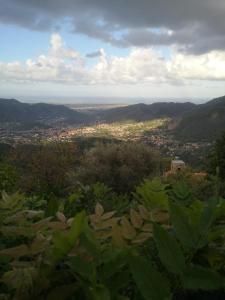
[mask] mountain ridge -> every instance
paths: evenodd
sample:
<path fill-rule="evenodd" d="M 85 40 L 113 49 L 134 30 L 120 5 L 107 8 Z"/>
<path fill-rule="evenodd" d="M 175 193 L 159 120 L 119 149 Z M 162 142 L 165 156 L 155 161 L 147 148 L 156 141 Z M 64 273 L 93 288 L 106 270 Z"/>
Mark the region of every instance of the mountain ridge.
<path fill-rule="evenodd" d="M 225 129 L 225 95 L 211 100 L 203 104 L 195 104 L 191 102 L 186 102 L 182 103 L 176 102 L 157 102 L 150 104 L 141 103 L 119 107 L 95 111 L 94 110 L 91 114 L 74 110 L 64 105 L 57 104 L 37 103 L 33 104 L 23 103 L 15 99 L 10 99 L 0 98 L 0 123 L 11 122 L 27 125 L 28 129 L 33 124 L 36 126 L 49 126 L 57 124 L 62 126 L 65 125 L 89 125 L 96 124 L 96 122 L 107 123 L 126 121 L 131 121 L 139 122 L 162 118 L 171 118 L 176 126 L 170 129 L 177 139 L 187 141 L 211 141 L 216 139 Z"/>
<path fill-rule="evenodd" d="M 63 105 L 57 105 L 42 103 L 28 104 L 30 103 L 23 103 L 15 99 L 10 99 L 0 98 L 0 123 L 10 122 L 26 123 L 34 123 L 39 122 L 45 124 L 53 124 L 59 122 L 70 124 L 79 124 L 86 123 L 90 122 L 90 118 L 86 114 L 79 112 L 73 110 Z"/>
<path fill-rule="evenodd" d="M 219 137 L 225 129 L 225 95 L 211 100 L 204 104 L 198 105 L 195 110 L 189 113 L 185 116 L 181 120 L 175 130 L 175 136 L 180 139 L 184 140 L 195 141 L 212 141 Z"/>
<path fill-rule="evenodd" d="M 190 111 L 195 108 L 196 104 L 189 102 L 182 103 L 170 102 L 155 102 L 157 103 L 149 104 L 139 103 L 122 107 L 114 108 L 102 111 L 97 114 L 97 118 L 102 121 L 105 121 L 109 123 L 129 120 L 138 121 L 136 122 L 151 120 L 155 118 L 170 117 L 179 117 Z"/>

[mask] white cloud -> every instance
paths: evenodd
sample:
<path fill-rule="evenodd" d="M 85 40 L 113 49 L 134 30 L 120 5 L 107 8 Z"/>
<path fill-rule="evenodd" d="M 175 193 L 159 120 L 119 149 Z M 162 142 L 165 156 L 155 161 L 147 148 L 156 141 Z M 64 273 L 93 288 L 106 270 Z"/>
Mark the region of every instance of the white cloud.
<path fill-rule="evenodd" d="M 96 64 L 90 72 L 92 80 L 92 83 L 104 83 L 113 84 L 131 84 L 145 83 L 164 82 L 166 79 L 168 74 L 165 61 L 159 54 L 151 49 L 133 49 L 130 54 L 126 57 L 117 57 L 107 58 L 106 53 L 100 57 L 99 63 Z"/>
<path fill-rule="evenodd" d="M 53 33 L 55 34 L 52 34 L 50 41 L 51 47 L 52 45 L 52 50 L 55 51 L 57 51 L 61 49 L 62 47 L 63 49 L 63 42 L 62 37 L 57 33 Z"/>
<path fill-rule="evenodd" d="M 197 56 L 191 55 L 186 55 L 178 53 L 174 53 L 170 62 L 167 64 L 169 72 L 176 78 L 181 78 L 189 80 L 225 80 L 225 51 L 213 51 L 208 53 Z"/>
<path fill-rule="evenodd" d="M 165 84 L 188 83 L 201 80 L 206 80 L 225 81 L 225 51 L 214 51 L 197 56 L 180 53 L 175 49 L 172 53 L 171 58 L 166 59 L 158 52 L 153 48 L 133 48 L 127 57 L 117 57 L 119 56 L 108 57 L 103 48 L 99 50 L 98 62 L 93 67 L 86 67 L 86 58 L 73 49 L 66 47 L 61 37 L 58 33 L 54 33 L 51 37 L 50 41 L 51 47 L 47 54 L 43 54 L 34 59 L 28 59 L 24 62 L 17 61 L 8 63 L 0 62 L 0 81 L 14 82 L 18 83 L 31 82 L 45 82 L 56 83 L 60 82 L 65 84 L 80 85 L 97 85 L 156 84 Z"/>

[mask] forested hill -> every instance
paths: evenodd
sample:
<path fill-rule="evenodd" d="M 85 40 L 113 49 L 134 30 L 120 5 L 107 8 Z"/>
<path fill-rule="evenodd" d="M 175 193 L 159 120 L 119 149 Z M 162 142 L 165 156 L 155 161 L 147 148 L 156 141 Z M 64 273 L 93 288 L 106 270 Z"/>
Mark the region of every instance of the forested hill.
<path fill-rule="evenodd" d="M 204 104 L 198 105 L 194 111 L 183 117 L 183 118 L 176 129 L 176 135 L 179 139 L 197 141 L 201 140 L 210 141 L 214 140 L 221 135 L 222 132 L 225 131 L 225 96 L 218 98 L 214 99 Z"/>
<path fill-rule="evenodd" d="M 189 102 L 185 103 L 176 103 L 172 102 L 154 103 L 149 105 L 140 103 L 141 104 L 132 105 L 99 111 L 88 114 L 73 110 L 63 105 L 55 105 L 42 103 L 34 104 L 22 103 L 14 99 L 0 99 L 0 123 L 7 122 L 32 123 L 37 122 L 41 124 L 51 124 L 55 122 L 61 122 L 69 124 L 86 124 L 93 123 L 97 120 L 103 122 L 109 123 L 114 122 L 130 120 L 137 121 L 143 121 L 166 117 L 181 117 L 188 112 L 192 111 L 197 106 L 194 104 Z"/>
<path fill-rule="evenodd" d="M 9 122 L 16 122 L 24 124 L 25 123 L 30 123 L 51 124 L 56 122 L 60 122 L 72 124 L 81 124 L 90 122 L 90 117 L 85 114 L 75 111 L 63 105 L 56 105 L 41 103 L 34 104 L 22 103 L 17 100 L 13 99 L 0 99 L 0 123 Z"/>
<path fill-rule="evenodd" d="M 189 112 L 193 110 L 196 106 L 195 104 L 188 102 L 184 103 L 164 102 L 155 103 L 148 105 L 143 103 L 121 107 L 105 110 L 97 114 L 99 119 L 108 123 L 113 122 L 124 121 L 128 120 L 139 121 L 143 121 L 150 120 L 158 118 L 167 117 L 180 117 Z"/>
<path fill-rule="evenodd" d="M 204 140 L 209 141 L 215 140 L 225 129 L 225 96 L 214 99 L 204 104 L 198 105 L 188 102 L 184 103 L 166 102 L 160 102 L 147 105 L 143 103 L 99 111 L 93 111 L 93 113 L 78 112 L 63 105 L 57 105 L 41 103 L 35 104 L 22 103 L 14 99 L 0 99 L 0 123 L 13 122 L 23 124 L 27 124 L 27 128 L 33 124 L 40 126 L 46 125 L 65 124 L 83 125 L 94 124 L 97 120 L 103 123 L 108 123 L 132 120 L 137 122 L 162 118 L 170 118 L 180 120 L 174 132 L 176 137 L 181 140 L 196 141 Z"/>

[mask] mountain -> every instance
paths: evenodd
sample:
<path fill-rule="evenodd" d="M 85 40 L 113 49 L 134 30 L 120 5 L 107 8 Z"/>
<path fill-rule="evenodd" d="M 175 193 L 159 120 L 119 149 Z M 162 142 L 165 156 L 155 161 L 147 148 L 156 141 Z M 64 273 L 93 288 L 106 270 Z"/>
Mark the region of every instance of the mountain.
<path fill-rule="evenodd" d="M 35 124 L 50 125 L 58 123 L 69 124 L 85 124 L 90 122 L 90 117 L 83 113 L 78 112 L 71 109 L 63 105 L 57 105 L 41 103 L 35 104 L 22 103 L 17 100 L 13 99 L 0 99 L 0 123 L 10 122 L 24 124 Z"/>
<path fill-rule="evenodd" d="M 181 117 L 187 113 L 193 110 L 196 106 L 195 104 L 188 102 L 184 103 L 164 102 L 155 103 L 148 105 L 143 103 L 110 109 L 99 112 L 97 115 L 98 120 L 107 122 L 107 123 L 123 121 L 129 120 L 138 121 L 143 121 L 150 120 L 158 118 L 169 117 L 174 118 Z"/>
<path fill-rule="evenodd" d="M 175 131 L 175 135 L 180 139 L 192 141 L 212 141 L 219 137 L 225 129 L 225 96 L 218 98 L 214 99 L 204 104 L 196 106 L 195 110 L 185 115 L 178 125 Z"/>

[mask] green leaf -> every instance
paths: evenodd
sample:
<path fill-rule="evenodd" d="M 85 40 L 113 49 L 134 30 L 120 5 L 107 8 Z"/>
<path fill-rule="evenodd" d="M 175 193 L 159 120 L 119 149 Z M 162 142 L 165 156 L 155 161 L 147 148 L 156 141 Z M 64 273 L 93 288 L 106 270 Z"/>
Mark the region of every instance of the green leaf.
<path fill-rule="evenodd" d="M 96 300 L 109 300 L 111 299 L 110 294 L 108 290 L 105 286 L 101 285 L 97 285 L 93 290 L 92 288 L 90 292 L 91 298 L 91 299 Z"/>
<path fill-rule="evenodd" d="M 152 266 L 149 261 L 141 257 L 136 256 L 132 256 L 130 259 L 130 266 L 132 274 L 133 277 L 142 296 L 147 300 L 167 300 L 171 299 L 171 296 L 168 283 L 166 279 L 155 269 Z"/>
<path fill-rule="evenodd" d="M 205 206 L 205 207 L 200 218 L 198 231 L 199 235 L 200 239 L 199 237 L 198 246 L 199 248 L 205 245 L 206 242 L 207 244 L 207 235 L 211 225 L 214 219 L 216 213 L 216 209 L 218 202 L 219 201 L 215 198 L 211 198 L 207 206 Z"/>
<path fill-rule="evenodd" d="M 113 291 L 113 294 L 117 294 L 118 290 L 125 287 L 130 286 L 131 275 L 129 269 L 128 270 L 122 271 L 121 271 L 118 273 L 114 274 L 111 278 L 107 280 L 107 286 L 109 287 L 110 291 Z"/>
<path fill-rule="evenodd" d="M 182 181 L 179 181 L 175 184 L 173 185 L 172 194 L 171 192 L 171 197 L 174 201 L 178 201 L 180 203 L 187 204 L 193 200 L 192 194 L 191 194 L 190 190 L 185 181 L 181 180 Z"/>
<path fill-rule="evenodd" d="M 190 248 L 195 248 L 197 240 L 196 231 L 190 224 L 188 217 L 188 216 L 183 208 L 179 205 L 171 202 L 170 205 L 170 216 L 172 224 L 174 228 L 175 233 L 177 237 L 183 245 L 184 246 Z"/>
<path fill-rule="evenodd" d="M 72 271 L 78 274 L 82 277 L 89 280 L 90 281 L 92 281 L 94 272 L 92 265 L 93 264 L 87 261 L 86 261 L 80 257 L 76 256 L 78 257 L 71 257 L 68 263 L 68 264 Z"/>
<path fill-rule="evenodd" d="M 147 207 L 152 209 L 157 208 L 159 208 L 167 210 L 168 208 L 168 197 L 165 190 L 166 186 L 161 183 L 160 179 L 155 179 L 151 181 L 147 179 L 144 183 L 137 187 L 136 192 L 137 196 L 141 198 L 141 199 Z"/>
<path fill-rule="evenodd" d="M 222 280 L 218 274 L 212 270 L 211 269 L 203 268 L 199 266 L 191 266 L 186 269 L 182 278 L 183 285 L 185 289 L 196 290 L 202 289 L 203 290 L 216 290 L 221 288 L 222 286 Z"/>
<path fill-rule="evenodd" d="M 81 234 L 83 230 L 84 225 L 86 216 L 84 212 L 79 212 L 75 217 L 68 233 L 66 233 L 58 232 L 55 236 L 54 240 L 53 241 L 52 256 L 55 262 L 56 262 L 64 258 L 75 245 L 76 242 Z"/>
<path fill-rule="evenodd" d="M 120 272 L 120 271 L 127 263 L 127 256 L 125 252 L 120 250 L 121 251 L 118 251 L 114 250 L 113 253 L 115 255 L 109 255 L 107 260 L 103 260 L 104 262 L 104 263 L 101 270 L 101 274 L 104 279 L 108 279 L 116 273 Z M 105 252 L 108 253 L 110 252 Z"/>
<path fill-rule="evenodd" d="M 182 273 L 183 270 L 185 266 L 185 259 L 180 247 L 175 238 L 170 235 L 165 229 L 160 226 L 155 224 L 154 227 L 154 237 L 160 258 L 162 262 L 168 270 L 176 274 Z"/>
<path fill-rule="evenodd" d="M 97 240 L 93 230 L 90 227 L 86 219 L 85 221 L 83 231 L 80 237 L 80 244 L 97 260 L 100 255 L 100 245 L 98 240 Z"/>
<path fill-rule="evenodd" d="M 46 214 L 48 216 L 54 216 L 57 212 L 59 209 L 59 204 L 60 206 L 59 200 L 55 197 L 51 196 L 53 197 L 49 200 L 47 209 Z"/>

